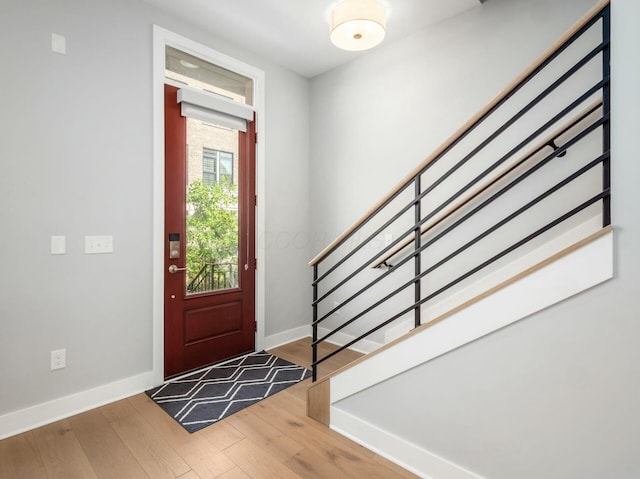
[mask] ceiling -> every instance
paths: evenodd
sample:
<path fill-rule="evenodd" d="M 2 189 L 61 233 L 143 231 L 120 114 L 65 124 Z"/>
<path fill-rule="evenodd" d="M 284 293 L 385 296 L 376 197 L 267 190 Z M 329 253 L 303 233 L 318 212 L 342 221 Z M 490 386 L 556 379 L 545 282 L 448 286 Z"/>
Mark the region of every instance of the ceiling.
<path fill-rule="evenodd" d="M 332 6 L 336 4 L 337 0 L 144 0 L 144 1 L 187 21 L 203 28 L 220 37 L 307 77 L 313 77 L 368 53 L 342 51 L 333 46 L 329 39 L 329 19 Z M 480 5 L 481 0 L 380 0 L 385 6 L 388 13 L 386 37 L 383 44 L 396 40 Z"/>

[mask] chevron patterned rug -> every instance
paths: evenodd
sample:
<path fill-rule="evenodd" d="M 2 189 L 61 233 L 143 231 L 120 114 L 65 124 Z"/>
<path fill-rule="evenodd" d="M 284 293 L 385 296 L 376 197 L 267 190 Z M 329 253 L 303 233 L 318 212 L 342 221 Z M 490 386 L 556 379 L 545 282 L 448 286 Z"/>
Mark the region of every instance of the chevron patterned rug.
<path fill-rule="evenodd" d="M 308 370 L 265 352 L 261 351 L 208 367 L 170 381 L 159 387 L 146 391 L 147 395 L 187 430 L 192 433 L 216 422 L 261 400 L 300 382 L 311 375 Z"/>

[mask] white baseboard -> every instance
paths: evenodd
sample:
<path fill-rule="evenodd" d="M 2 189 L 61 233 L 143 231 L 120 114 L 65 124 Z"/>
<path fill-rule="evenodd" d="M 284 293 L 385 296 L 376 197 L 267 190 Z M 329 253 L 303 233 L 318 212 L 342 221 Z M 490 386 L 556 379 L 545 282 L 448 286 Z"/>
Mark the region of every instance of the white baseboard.
<path fill-rule="evenodd" d="M 332 405 L 331 410 L 331 429 L 351 439 L 372 451 L 413 473 L 425 479 L 481 479 L 483 478 L 447 460 L 373 425 L 347 413 Z"/>
<path fill-rule="evenodd" d="M 265 337 L 265 349 L 272 349 L 277 347 L 303 338 L 312 336 L 312 326 L 306 325 L 269 336 Z M 350 346 L 350 349 L 366 354 L 377 349 L 383 345 L 366 339 L 360 341 L 352 346 Z M 355 339 L 356 337 L 339 332 L 331 336 L 326 342 L 340 346 L 344 345 Z M 319 338 L 329 333 L 331 330 L 318 327 Z"/>
<path fill-rule="evenodd" d="M 311 325 L 307 325 L 292 329 L 279 333 L 270 336 L 266 336 L 264 340 L 264 349 L 267 350 L 272 349 L 277 347 L 312 335 Z"/>
<path fill-rule="evenodd" d="M 84 391 L 2 415 L 0 417 L 0 440 L 86 411 L 145 391 L 161 384 L 164 379 L 151 372 L 150 372 L 117 381 Z M 273 335 L 265 338 L 265 350 L 303 338 L 311 336 L 311 326 L 307 325 Z"/>
<path fill-rule="evenodd" d="M 0 440 L 95 408 L 145 391 L 162 383 L 163 378 L 158 378 L 154 372 L 149 372 L 117 381 L 84 391 L 2 415 L 0 417 Z M 265 349 L 269 349 L 301 339 L 312 335 L 311 325 L 306 325 L 273 335 L 264 338 Z M 377 349 L 381 345 L 368 341 L 361 341 L 354 349 L 366 353 Z M 332 339 L 335 344 L 343 345 L 355 338 L 347 335 L 337 335 Z M 325 335 L 328 331 L 318 332 Z"/>
<path fill-rule="evenodd" d="M 160 381 L 152 371 L 143 374 L 131 377 L 94 388 L 6 414 L 0 416 L 0 440 L 86 411 L 145 391 L 160 384 Z"/>
<path fill-rule="evenodd" d="M 370 353 L 381 347 L 382 344 L 365 339 L 363 339 L 348 348 L 365 354 Z M 354 340 L 357 337 L 340 332 L 338 332 L 330 337 L 326 342 L 340 346 L 343 346 Z M 318 334 L 320 338 L 331 332 L 329 331 L 331 330 L 318 327 Z"/>

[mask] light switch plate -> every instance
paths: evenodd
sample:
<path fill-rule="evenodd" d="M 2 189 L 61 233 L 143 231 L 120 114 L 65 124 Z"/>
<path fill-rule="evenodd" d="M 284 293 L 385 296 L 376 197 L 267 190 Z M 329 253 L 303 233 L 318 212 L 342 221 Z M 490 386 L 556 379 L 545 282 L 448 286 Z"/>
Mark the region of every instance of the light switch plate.
<path fill-rule="evenodd" d="M 61 54 L 66 54 L 66 39 L 63 35 L 52 33 L 51 38 L 51 47 L 53 52 Z"/>
<path fill-rule="evenodd" d="M 85 254 L 106 254 L 113 253 L 113 236 L 85 236 Z"/>
<path fill-rule="evenodd" d="M 64 255 L 66 252 L 66 236 L 51 236 L 51 255 Z"/>

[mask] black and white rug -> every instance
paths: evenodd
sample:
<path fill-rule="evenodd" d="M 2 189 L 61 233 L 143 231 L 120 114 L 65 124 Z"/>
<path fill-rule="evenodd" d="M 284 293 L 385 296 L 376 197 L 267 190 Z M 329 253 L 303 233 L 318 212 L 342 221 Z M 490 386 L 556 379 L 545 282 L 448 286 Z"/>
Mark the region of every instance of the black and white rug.
<path fill-rule="evenodd" d="M 304 368 L 262 351 L 211 366 L 170 381 L 145 393 L 189 432 L 194 432 L 216 422 L 261 400 L 287 388 L 309 377 L 311 372 Z"/>

